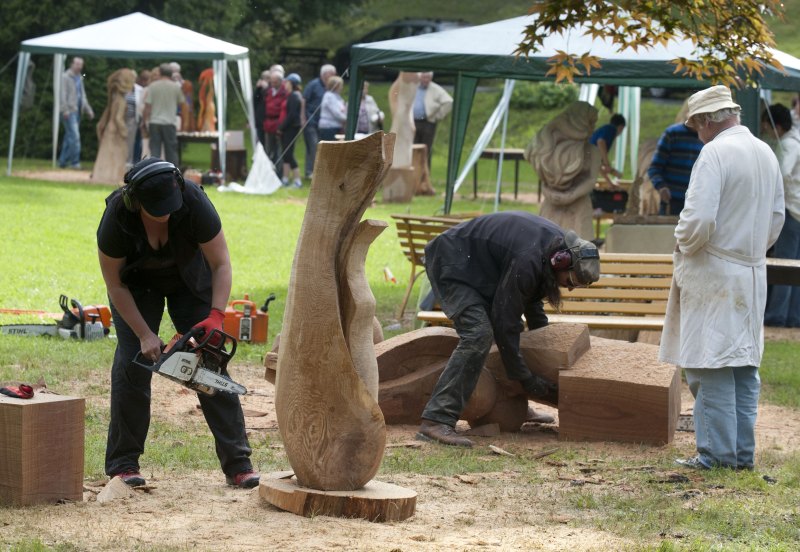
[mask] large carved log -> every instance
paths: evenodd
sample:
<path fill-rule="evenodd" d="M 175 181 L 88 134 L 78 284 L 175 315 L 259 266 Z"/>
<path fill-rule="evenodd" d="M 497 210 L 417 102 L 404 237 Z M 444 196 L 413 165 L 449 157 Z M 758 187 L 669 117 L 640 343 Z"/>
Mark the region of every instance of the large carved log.
<path fill-rule="evenodd" d="M 393 167 L 389 170 L 383 185 L 382 198 L 384 202 L 411 202 L 416 188 L 416 175 L 412 162 L 412 152 L 415 129 L 413 118 L 413 105 L 419 83 L 419 73 L 400 72 L 397 79 L 390 88 L 389 99 L 392 112 L 392 121 L 391 132 L 397 135 L 393 157 Z"/>
<path fill-rule="evenodd" d="M 394 136 L 376 133 L 358 141 L 338 143 L 324 142 L 320 144 L 315 163 L 315 171 L 291 273 L 277 366 L 275 403 L 278 421 L 286 453 L 299 485 L 316 489 L 346 491 L 362 488 L 377 473 L 384 451 L 386 433 L 383 415 L 368 385 L 374 387 L 369 374 L 374 357 L 372 342 L 374 301 L 363 277 L 363 261 L 368 245 L 381 230 L 380 223 L 364 222 L 359 229 L 359 222 L 391 162 L 394 143 Z"/>

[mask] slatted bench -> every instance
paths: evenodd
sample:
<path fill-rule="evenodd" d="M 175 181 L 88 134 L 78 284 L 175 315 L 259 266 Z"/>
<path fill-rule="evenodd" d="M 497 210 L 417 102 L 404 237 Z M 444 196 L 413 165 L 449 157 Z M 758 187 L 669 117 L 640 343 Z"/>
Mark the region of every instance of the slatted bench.
<path fill-rule="evenodd" d="M 545 309 L 550 323 L 565 322 L 585 324 L 594 329 L 662 331 L 673 270 L 672 256 L 661 254 L 623 254 L 601 253 L 601 273 L 599 281 L 586 288 L 577 288 L 570 291 L 562 288 L 562 304 L 559 312 L 555 312 L 549 304 L 545 303 Z M 421 311 L 416 315 L 419 320 L 432 325 L 451 325 L 452 323 L 442 311 Z"/>
<path fill-rule="evenodd" d="M 404 254 L 411 264 L 411 272 L 408 285 L 397 318 L 402 318 L 408 301 L 415 283 L 419 276 L 425 272 L 422 262 L 424 255 L 424 248 L 428 242 L 446 230 L 468 219 L 479 215 L 479 213 L 462 213 L 437 217 L 433 217 L 404 214 L 395 214 L 390 216 L 396 221 L 398 237 Z"/>

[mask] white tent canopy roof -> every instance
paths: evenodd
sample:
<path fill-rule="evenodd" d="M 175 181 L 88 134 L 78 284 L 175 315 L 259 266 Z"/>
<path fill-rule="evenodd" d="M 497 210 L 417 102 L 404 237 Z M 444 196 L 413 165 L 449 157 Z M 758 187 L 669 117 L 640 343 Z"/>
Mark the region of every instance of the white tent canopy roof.
<path fill-rule="evenodd" d="M 33 39 L 26 40 L 21 43 L 21 51 L 33 53 L 59 53 L 75 55 L 93 55 L 107 57 L 138 58 L 147 58 L 168 57 L 172 59 L 220 59 L 233 60 L 247 58 L 249 49 L 167 23 L 139 12 L 106 21 Z"/>

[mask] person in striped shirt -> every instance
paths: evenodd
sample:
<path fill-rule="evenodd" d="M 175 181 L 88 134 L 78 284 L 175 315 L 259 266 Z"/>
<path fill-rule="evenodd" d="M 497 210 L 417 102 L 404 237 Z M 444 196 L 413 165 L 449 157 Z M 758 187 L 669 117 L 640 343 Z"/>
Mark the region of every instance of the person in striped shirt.
<path fill-rule="evenodd" d="M 678 123 L 668 127 L 660 138 L 649 169 L 648 175 L 653 185 L 660 194 L 660 204 L 659 215 L 668 215 L 677 216 L 682 211 L 692 169 L 697 158 L 703 146 L 696 132 L 689 128 L 683 123 Z"/>

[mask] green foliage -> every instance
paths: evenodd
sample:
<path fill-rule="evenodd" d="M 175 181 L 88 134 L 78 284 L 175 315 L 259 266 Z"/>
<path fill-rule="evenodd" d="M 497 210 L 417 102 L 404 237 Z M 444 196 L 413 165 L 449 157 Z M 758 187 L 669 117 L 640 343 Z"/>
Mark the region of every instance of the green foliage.
<path fill-rule="evenodd" d="M 549 82 L 536 83 L 528 82 L 516 82 L 511 98 L 510 103 L 512 108 L 527 110 L 539 108 L 549 110 L 564 107 L 578 98 L 578 89 L 575 85 L 569 84 L 557 84 Z"/>

